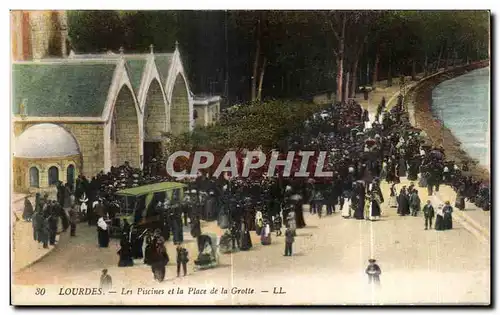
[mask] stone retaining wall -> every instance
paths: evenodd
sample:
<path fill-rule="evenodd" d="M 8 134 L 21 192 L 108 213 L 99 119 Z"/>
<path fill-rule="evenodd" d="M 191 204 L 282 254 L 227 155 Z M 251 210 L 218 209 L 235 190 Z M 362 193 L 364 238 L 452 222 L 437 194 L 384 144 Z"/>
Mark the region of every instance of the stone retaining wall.
<path fill-rule="evenodd" d="M 445 81 L 464 74 L 470 71 L 488 66 L 490 62 L 487 60 L 453 68 L 449 70 L 440 72 L 427 77 L 423 79 L 410 89 L 409 94 L 407 98 L 410 121 L 415 127 L 423 129 L 427 134 L 429 142 L 437 146 L 442 145 L 445 150 L 447 159 L 456 161 L 456 163 L 469 162 L 470 173 L 475 178 L 488 182 L 490 181 L 490 171 L 477 163 L 478 161 L 470 157 L 461 147 L 461 143 L 453 134 L 449 129 L 443 126 L 442 122 L 434 118 L 431 108 L 432 100 L 432 90 L 439 84 Z"/>

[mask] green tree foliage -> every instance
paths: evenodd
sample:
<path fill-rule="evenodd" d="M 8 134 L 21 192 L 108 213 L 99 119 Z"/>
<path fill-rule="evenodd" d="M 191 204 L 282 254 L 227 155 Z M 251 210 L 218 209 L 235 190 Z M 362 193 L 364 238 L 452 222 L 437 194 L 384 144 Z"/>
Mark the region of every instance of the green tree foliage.
<path fill-rule="evenodd" d="M 69 11 L 68 15 L 69 35 L 71 39 L 72 46 L 79 52 L 85 52 L 90 53 L 101 52 L 109 50 L 116 50 L 125 43 L 124 25 L 119 11 Z"/>
<path fill-rule="evenodd" d="M 438 66 L 450 65 L 452 59 L 473 60 L 489 58 L 489 11 L 374 11 L 365 11 L 125 11 L 68 11 L 70 41 L 77 52 L 100 52 L 108 50 L 116 51 L 122 46 L 129 52 L 146 52 L 153 43 L 156 51 L 171 51 L 178 39 L 194 93 L 210 92 L 219 94 L 225 91 L 225 80 L 230 77 L 227 99 L 248 100 L 257 99 L 260 91 L 263 99 L 270 97 L 288 98 L 315 94 L 327 90 L 346 91 L 340 85 L 345 85 L 346 73 L 351 73 L 348 84 L 353 85 L 348 90 L 350 96 L 359 82 L 368 83 L 366 78 L 383 79 L 416 71 L 435 71 Z M 345 33 L 341 37 L 345 18 Z M 343 79 L 339 86 L 337 79 Z"/>
<path fill-rule="evenodd" d="M 197 127 L 191 133 L 187 133 L 171 138 L 169 147 L 166 149 L 171 152 L 182 150 L 191 152 L 199 150 L 221 151 L 247 149 L 252 150 L 260 147 L 265 152 L 277 147 L 284 136 L 289 134 L 295 130 L 300 130 L 302 122 L 325 106 L 307 102 L 271 100 L 258 104 L 239 105 L 237 110 L 231 111 L 224 115 L 217 124 L 206 127 Z"/>

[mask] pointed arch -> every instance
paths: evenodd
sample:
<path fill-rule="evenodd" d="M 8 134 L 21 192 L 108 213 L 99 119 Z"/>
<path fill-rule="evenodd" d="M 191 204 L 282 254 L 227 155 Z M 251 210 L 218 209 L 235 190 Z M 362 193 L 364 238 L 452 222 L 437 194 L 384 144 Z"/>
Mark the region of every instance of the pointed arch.
<path fill-rule="evenodd" d="M 165 102 L 164 95 L 161 86 L 161 84 L 158 79 L 153 78 L 150 83 L 147 92 L 143 111 L 144 115 L 143 119 L 144 133 L 144 141 L 160 141 L 163 133 L 169 130 L 168 125 L 167 106 Z"/>
<path fill-rule="evenodd" d="M 192 118 L 191 116 L 191 112 L 188 86 L 183 74 L 180 71 L 176 76 L 171 93 L 170 112 L 170 122 L 171 132 L 175 135 L 190 131 Z"/>
<path fill-rule="evenodd" d="M 128 85 L 123 85 L 118 92 L 112 111 L 109 132 L 107 136 L 110 140 L 111 166 L 117 166 L 122 165 L 127 160 L 132 167 L 141 167 L 140 154 L 140 131 L 139 119 L 133 92 Z"/>

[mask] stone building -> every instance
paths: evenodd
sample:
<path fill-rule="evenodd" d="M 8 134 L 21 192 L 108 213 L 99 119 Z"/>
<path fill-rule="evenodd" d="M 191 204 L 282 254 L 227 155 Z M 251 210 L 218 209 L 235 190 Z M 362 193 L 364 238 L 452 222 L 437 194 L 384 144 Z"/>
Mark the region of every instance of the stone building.
<path fill-rule="evenodd" d="M 216 96 L 206 96 L 204 97 L 194 97 L 193 103 L 194 107 L 195 126 L 207 126 L 214 123 L 218 120 L 220 111 L 220 97 Z"/>
<path fill-rule="evenodd" d="M 45 58 L 50 56 L 65 57 L 68 53 L 67 47 L 69 46 L 68 37 L 67 16 L 66 11 L 33 11 L 13 10 L 10 15 L 11 21 L 12 59 L 17 61 L 39 59 Z"/>
<path fill-rule="evenodd" d="M 142 168 L 161 149 L 161 143 L 170 135 L 190 131 L 196 125 L 208 125 L 217 119 L 220 106 L 220 97 L 197 98 L 191 93 L 178 48 L 172 53 L 155 53 L 152 48 L 149 54 L 126 54 L 122 51 L 117 54 L 76 55 L 72 54 L 67 58 L 43 59 L 36 61 L 13 62 L 12 68 L 13 158 L 13 182 L 15 191 L 36 191 L 50 188 L 55 179 L 63 181 L 72 180 L 80 173 L 90 177 L 101 171 L 109 171 L 112 166 L 122 165 L 126 160 L 134 167 Z"/>

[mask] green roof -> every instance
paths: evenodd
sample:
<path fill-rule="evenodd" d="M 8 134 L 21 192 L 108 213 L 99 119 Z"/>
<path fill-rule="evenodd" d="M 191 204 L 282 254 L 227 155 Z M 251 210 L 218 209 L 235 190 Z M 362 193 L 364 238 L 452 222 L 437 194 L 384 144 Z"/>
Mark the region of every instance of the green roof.
<path fill-rule="evenodd" d="M 140 86 L 142 77 L 144 71 L 144 67 L 147 61 L 145 58 L 137 59 L 132 59 L 126 58 L 126 65 L 130 78 L 133 87 L 136 93 L 140 92 L 139 91 Z"/>
<path fill-rule="evenodd" d="M 173 55 L 173 53 L 167 53 L 163 54 L 156 54 L 155 57 L 155 61 L 163 84 L 165 84 L 169 72 L 172 59 Z"/>
<path fill-rule="evenodd" d="M 116 192 L 117 195 L 126 196 L 139 196 L 157 192 L 183 188 L 187 186 L 186 184 L 175 182 L 163 182 L 154 184 L 135 187 L 126 189 Z"/>
<path fill-rule="evenodd" d="M 86 116 L 97 117 L 101 116 L 103 111 L 117 62 L 81 62 L 77 63 L 71 62 L 53 63 L 24 63 L 12 64 L 12 108 L 13 114 L 20 114 L 20 104 L 24 102 L 26 114 L 30 116 L 59 116 L 82 117 Z"/>

